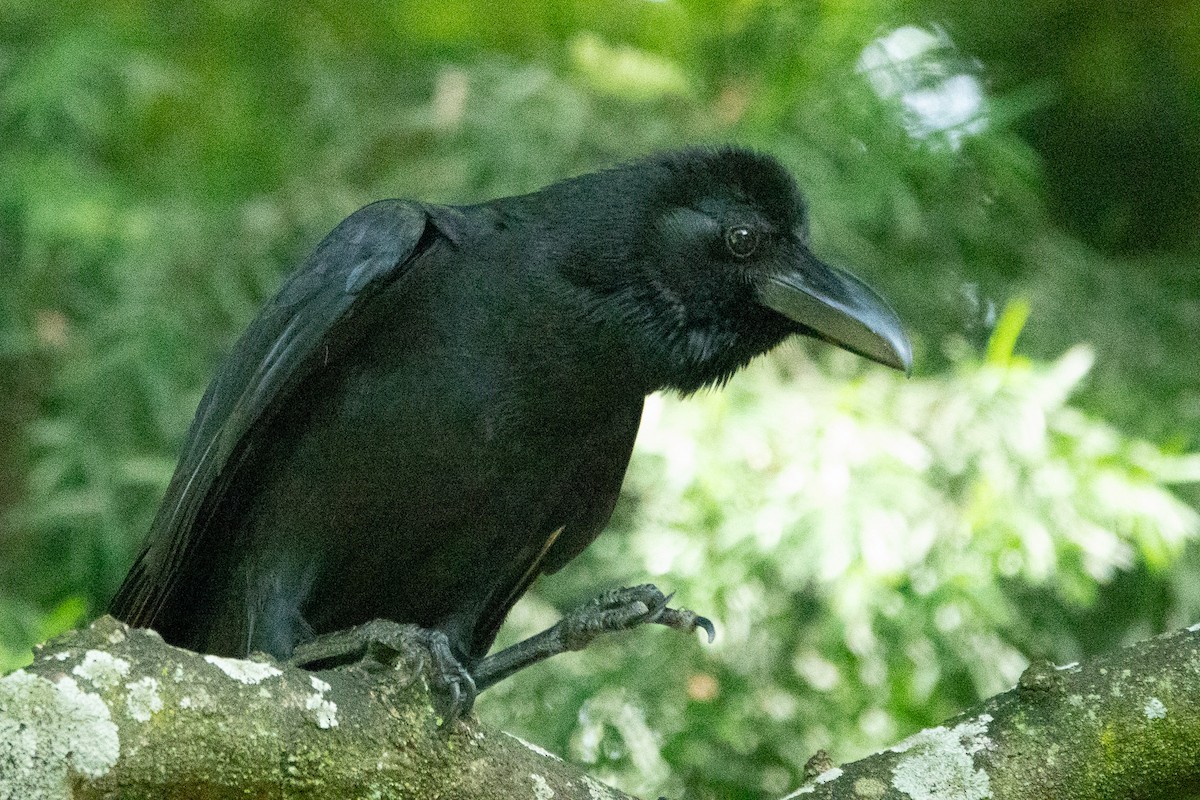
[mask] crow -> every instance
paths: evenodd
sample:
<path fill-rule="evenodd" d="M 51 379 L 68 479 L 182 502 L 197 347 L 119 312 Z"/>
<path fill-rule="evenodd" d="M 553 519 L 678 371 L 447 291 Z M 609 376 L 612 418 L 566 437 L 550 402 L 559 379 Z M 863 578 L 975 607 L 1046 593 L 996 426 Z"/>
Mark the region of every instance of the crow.
<path fill-rule="evenodd" d="M 425 633 L 452 716 L 470 708 L 476 692 L 533 661 L 581 645 L 598 632 L 650 622 L 713 633 L 706 618 L 672 608 L 653 585 L 607 592 L 534 640 L 486 658 L 506 614 L 536 577 L 560 569 L 592 542 L 609 520 L 628 464 L 646 395 L 663 390 L 687 394 L 724 383 L 742 366 L 792 335 L 815 337 L 896 369 L 909 370 L 911 349 L 894 311 L 864 283 L 819 261 L 809 249 L 806 205 L 788 172 L 770 156 L 733 146 L 662 153 L 551 185 L 534 193 L 461 207 L 392 199 L 369 204 L 340 223 L 288 279 L 242 335 L 203 395 L 170 485 L 140 554 L 111 605 L 111 613 L 134 626 L 154 628 L 171 644 L 218 655 L 243 656 L 258 650 L 287 659 L 324 635 L 363 625 L 354 641 L 381 635 L 371 620 L 411 623 Z"/>

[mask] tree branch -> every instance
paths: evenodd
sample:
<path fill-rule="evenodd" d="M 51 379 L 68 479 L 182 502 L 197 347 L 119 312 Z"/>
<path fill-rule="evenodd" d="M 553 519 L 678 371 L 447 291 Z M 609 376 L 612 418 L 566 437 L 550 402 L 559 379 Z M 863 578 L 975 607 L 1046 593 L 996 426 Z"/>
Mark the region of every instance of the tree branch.
<path fill-rule="evenodd" d="M 85 630 L 72 632 L 38 647 L 34 664 L 0 679 L 0 799 L 29 800 L 48 798 L 313 798 L 460 798 L 464 800 L 498 800 L 507 798 L 617 800 L 626 797 L 541 750 L 472 720 L 440 728 L 418 655 L 401 658 L 393 669 L 365 664 L 313 673 L 265 659 L 250 661 L 203 656 L 167 645 L 152 631 L 134 630 L 106 616 Z"/>
<path fill-rule="evenodd" d="M 820 774 L 790 797 L 796 800 L 1042 800 L 1187 800 L 1200 795 L 1200 625 L 1145 641 L 1083 664 L 1058 667 L 1038 661 L 1028 667 L 1015 688 L 992 698 L 942 726 L 917 733 L 891 749 L 836 768 L 820 752 L 811 763 Z"/>
<path fill-rule="evenodd" d="M 168 646 L 153 632 L 134 630 L 108 617 L 40 646 L 34 664 L 0 679 L 0 799 L 85 798 L 408 798 L 629 800 L 547 753 L 472 720 L 446 729 L 439 727 L 416 646 L 392 667 L 362 664 L 314 673 L 264 660 L 219 659 Z M 821 753 L 812 761 L 816 777 L 789 798 L 955 800 L 1054 798 L 1058 800 L 1184 800 L 1200 794 L 1200 626 L 1137 644 L 1086 664 L 1057 668 L 1046 662 L 1031 664 L 1015 687 L 940 727 L 920 732 L 891 749 L 837 768 Z"/>

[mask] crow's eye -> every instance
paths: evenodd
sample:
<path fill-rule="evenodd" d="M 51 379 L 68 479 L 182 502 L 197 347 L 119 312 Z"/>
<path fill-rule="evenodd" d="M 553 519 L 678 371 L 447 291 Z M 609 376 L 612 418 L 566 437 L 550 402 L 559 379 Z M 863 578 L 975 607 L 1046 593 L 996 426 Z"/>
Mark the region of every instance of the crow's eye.
<path fill-rule="evenodd" d="M 730 253 L 736 258 L 743 259 L 749 257 L 756 249 L 759 243 L 758 231 L 748 226 L 736 225 L 727 229 L 725 236 L 726 245 Z"/>

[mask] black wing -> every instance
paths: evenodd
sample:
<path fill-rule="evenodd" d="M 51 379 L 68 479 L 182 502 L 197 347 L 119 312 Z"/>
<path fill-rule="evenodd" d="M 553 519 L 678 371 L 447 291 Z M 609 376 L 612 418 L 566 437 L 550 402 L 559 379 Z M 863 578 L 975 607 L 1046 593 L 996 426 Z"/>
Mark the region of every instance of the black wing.
<path fill-rule="evenodd" d="M 399 200 L 385 200 L 363 207 L 340 223 L 287 281 L 246 330 L 209 385 L 190 428 L 184 450 L 145 543 L 135 563 L 109 608 L 112 614 L 137 627 L 151 627 L 178 580 L 182 567 L 203 536 L 202 508 L 212 509 L 223 493 L 247 433 L 259 422 L 270 418 L 279 405 L 307 376 L 342 353 L 357 341 L 353 324 L 347 324 L 359 302 L 401 276 L 436 231 L 423 205 Z"/>

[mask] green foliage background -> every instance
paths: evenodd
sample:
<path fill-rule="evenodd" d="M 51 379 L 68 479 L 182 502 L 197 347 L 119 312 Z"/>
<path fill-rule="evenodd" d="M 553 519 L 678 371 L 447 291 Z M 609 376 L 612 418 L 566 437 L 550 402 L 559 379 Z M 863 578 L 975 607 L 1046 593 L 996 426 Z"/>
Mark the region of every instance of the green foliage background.
<path fill-rule="evenodd" d="M 282 5 L 251 1 L 86 4 L 0 0 L 0 670 L 21 665 L 32 643 L 101 612 L 148 524 L 210 370 L 282 276 L 342 215 L 385 195 L 463 203 L 516 192 L 655 148 L 733 141 L 771 151 L 792 169 L 810 197 L 818 252 L 861 273 L 893 300 L 916 340 L 918 374 L 909 381 L 820 348 L 793 345 L 753 366 L 721 394 L 653 399 L 613 530 L 561 574 L 541 581 L 513 614 L 506 638 L 528 634 L 603 587 L 652 579 L 719 623 L 714 646 L 649 630 L 519 675 L 482 698 L 479 713 L 639 794 L 763 798 L 795 788 L 816 748 L 853 758 L 1009 685 L 1030 657 L 1068 662 L 1197 618 L 1200 391 L 1196 365 L 1200 300 L 1200 6 L 1193 2 L 959 4 L 942 2 L 512 2 L 501 6 L 457 0 Z M 979 106 L 953 123 L 930 124 L 920 110 L 945 99 L 946 81 L 979 89 Z"/>

